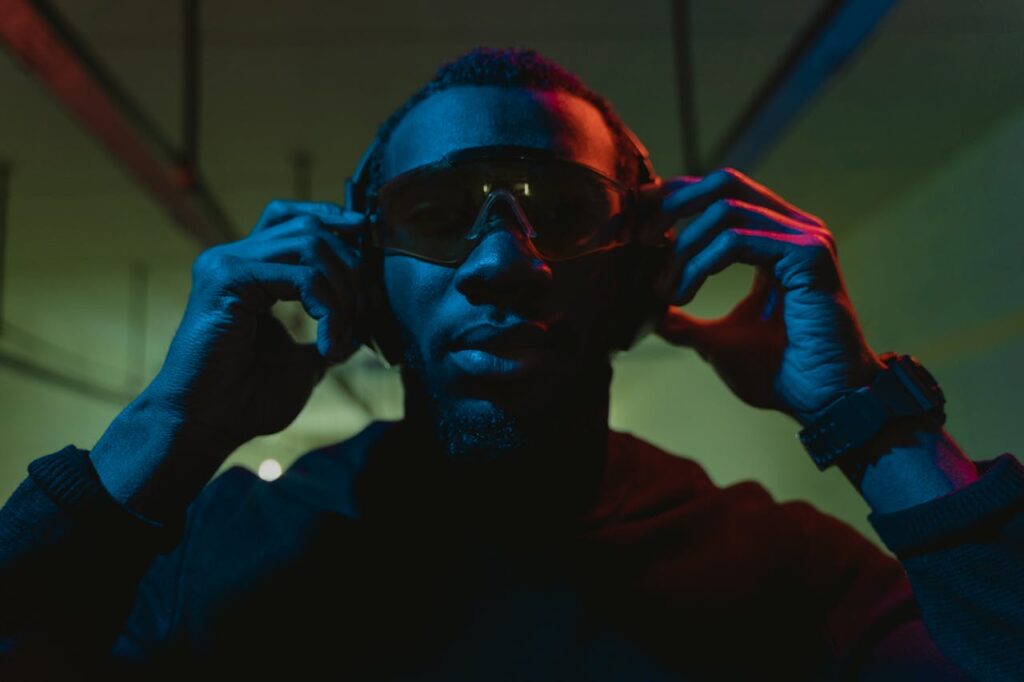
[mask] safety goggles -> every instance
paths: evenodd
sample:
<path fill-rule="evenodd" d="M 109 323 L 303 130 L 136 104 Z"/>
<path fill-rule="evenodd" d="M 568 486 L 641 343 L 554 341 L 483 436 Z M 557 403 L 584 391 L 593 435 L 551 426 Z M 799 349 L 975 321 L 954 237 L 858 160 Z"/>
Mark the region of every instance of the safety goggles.
<path fill-rule="evenodd" d="M 544 150 L 522 147 L 494 146 L 461 150 L 445 156 L 441 161 L 412 169 L 384 184 L 370 201 L 375 243 L 381 248 L 444 264 L 460 264 L 487 234 L 513 221 L 536 253 L 546 260 L 565 260 L 615 248 L 638 240 L 638 193 L 619 182 L 583 164 L 561 158 Z"/>

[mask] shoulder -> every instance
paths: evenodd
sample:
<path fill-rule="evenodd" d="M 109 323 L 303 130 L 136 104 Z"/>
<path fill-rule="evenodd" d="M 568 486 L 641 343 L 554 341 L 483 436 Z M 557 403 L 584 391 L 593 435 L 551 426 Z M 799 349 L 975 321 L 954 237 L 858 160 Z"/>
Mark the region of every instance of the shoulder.
<path fill-rule="evenodd" d="M 202 524 L 233 525 L 244 518 L 248 524 L 260 519 L 269 522 L 275 517 L 305 515 L 312 513 L 331 512 L 345 516 L 353 516 L 352 483 L 364 466 L 371 448 L 389 429 L 393 422 L 373 422 L 351 438 L 309 451 L 298 457 L 281 477 L 273 481 L 263 480 L 246 466 L 234 465 L 224 470 L 209 483 L 189 508 L 189 515 Z"/>
<path fill-rule="evenodd" d="M 774 500 L 764 487 L 753 481 L 743 481 L 723 488 L 716 485 L 698 462 L 683 455 L 670 452 L 629 432 L 611 431 L 610 435 L 606 473 L 602 498 L 608 514 L 618 520 L 655 515 L 683 505 L 715 505 L 732 514 L 742 513 L 744 509 L 751 509 L 774 505 Z"/>
<path fill-rule="evenodd" d="M 731 555 L 736 560 L 757 562 L 764 568 L 773 565 L 777 570 L 789 572 L 799 567 L 821 579 L 871 565 L 889 571 L 898 564 L 851 526 L 801 500 L 779 501 L 759 482 L 748 479 L 723 486 L 716 485 L 700 464 L 691 459 L 670 452 L 628 433 L 613 432 L 613 442 L 609 449 L 603 526 L 644 526 L 646 531 L 635 536 L 651 541 L 666 533 L 688 540 L 690 548 L 704 544 L 710 553 Z"/>
<path fill-rule="evenodd" d="M 618 476 L 618 503 L 587 537 L 605 564 L 623 567 L 627 575 L 638 576 L 638 593 L 651 602 L 691 610 L 702 604 L 714 612 L 754 618 L 754 605 L 761 605 L 759 613 L 779 622 L 781 612 L 808 627 L 822 628 L 834 653 L 842 656 L 888 618 L 903 616 L 913 597 L 901 565 L 849 525 L 801 500 L 778 501 L 758 482 L 749 480 L 718 487 L 696 461 L 674 454 L 629 434 L 616 433 L 609 465 L 610 476 Z"/>

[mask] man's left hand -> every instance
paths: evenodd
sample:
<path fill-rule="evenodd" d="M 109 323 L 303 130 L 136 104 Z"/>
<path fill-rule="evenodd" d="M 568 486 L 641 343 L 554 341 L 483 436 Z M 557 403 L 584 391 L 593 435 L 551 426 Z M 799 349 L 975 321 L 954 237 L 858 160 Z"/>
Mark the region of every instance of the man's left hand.
<path fill-rule="evenodd" d="M 719 169 L 704 177 L 679 177 L 664 184 L 660 211 L 666 226 L 699 213 L 697 217 L 679 232 L 674 245 L 672 306 L 658 328 L 658 334 L 673 344 L 693 347 L 740 399 L 753 406 L 783 411 L 805 426 L 827 405 L 845 393 L 864 385 L 884 366 L 865 341 L 840 273 L 834 237 L 820 219 L 797 208 L 734 169 Z M 689 303 L 708 277 L 735 262 L 754 265 L 757 271 L 751 292 L 721 319 L 699 320 L 676 307 Z"/>

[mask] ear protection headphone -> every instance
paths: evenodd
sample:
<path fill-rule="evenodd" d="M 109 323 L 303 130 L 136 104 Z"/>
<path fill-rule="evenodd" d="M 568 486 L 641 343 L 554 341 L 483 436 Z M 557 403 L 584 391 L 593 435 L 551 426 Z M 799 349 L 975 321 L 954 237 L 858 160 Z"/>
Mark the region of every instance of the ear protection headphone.
<path fill-rule="evenodd" d="M 627 244 L 619 248 L 624 252 L 628 276 L 617 298 L 609 303 L 608 313 L 615 319 L 611 342 L 614 350 L 626 350 L 655 328 L 668 309 L 671 283 L 667 276 L 673 240 L 667 230 L 656 245 Z M 384 250 L 377 245 L 372 233 L 363 233 L 358 243 L 362 268 L 359 279 L 365 305 L 355 322 L 355 336 L 373 350 L 387 367 L 400 364 L 403 357 L 403 344 L 383 284 Z M 366 214 L 370 203 L 368 189 L 370 178 L 369 168 L 380 146 L 376 138 L 363 155 L 352 176 L 345 182 L 345 205 L 348 210 Z M 623 126 L 623 131 L 634 147 L 639 167 L 639 184 L 641 189 L 656 190 L 661 182 L 654 169 L 647 150 L 631 130 Z M 639 224 L 650 226 L 657 217 L 656 198 L 661 195 L 641 192 Z"/>

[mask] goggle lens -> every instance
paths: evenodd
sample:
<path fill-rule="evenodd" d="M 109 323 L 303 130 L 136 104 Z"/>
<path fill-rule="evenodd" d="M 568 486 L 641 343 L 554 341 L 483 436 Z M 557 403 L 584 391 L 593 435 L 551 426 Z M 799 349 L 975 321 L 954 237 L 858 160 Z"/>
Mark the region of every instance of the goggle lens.
<path fill-rule="evenodd" d="M 487 201 L 493 194 L 502 190 L 513 198 L 532 229 L 532 244 L 543 257 L 553 260 L 567 259 L 615 247 L 628 241 L 630 192 L 621 185 L 581 165 L 565 161 L 482 160 L 457 164 L 437 164 L 403 174 L 382 187 L 378 199 L 378 243 L 383 247 L 443 263 L 458 263 L 470 253 L 487 227 L 479 221 L 499 220 L 497 206 L 504 202 Z M 486 203 L 489 215 L 481 214 Z"/>

